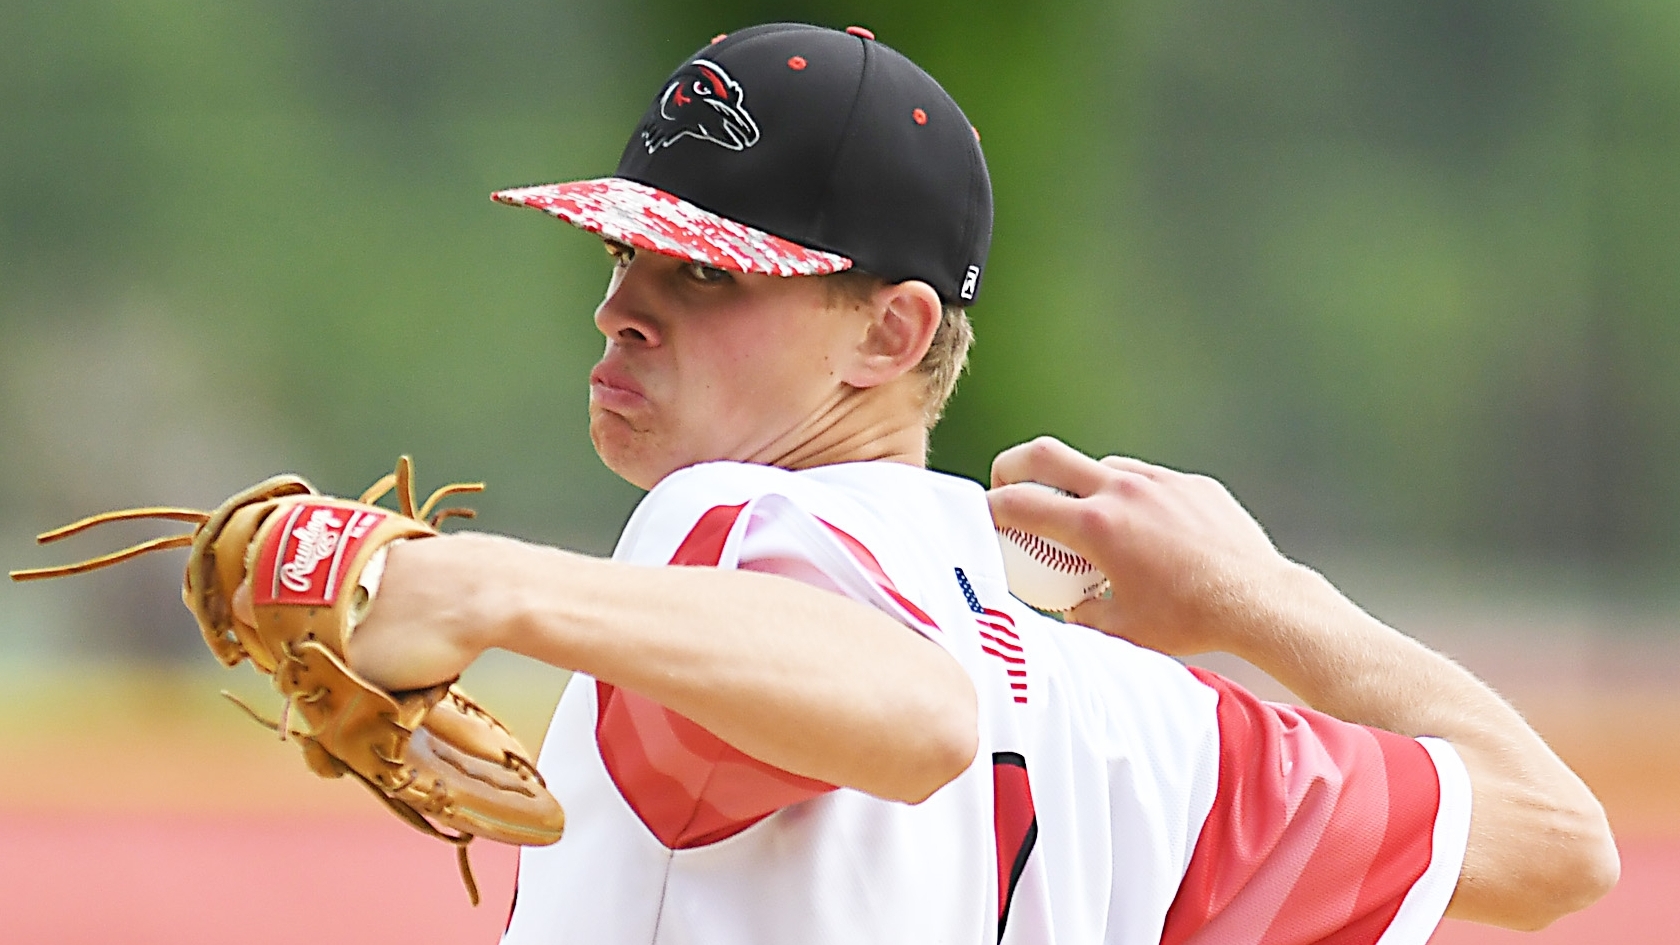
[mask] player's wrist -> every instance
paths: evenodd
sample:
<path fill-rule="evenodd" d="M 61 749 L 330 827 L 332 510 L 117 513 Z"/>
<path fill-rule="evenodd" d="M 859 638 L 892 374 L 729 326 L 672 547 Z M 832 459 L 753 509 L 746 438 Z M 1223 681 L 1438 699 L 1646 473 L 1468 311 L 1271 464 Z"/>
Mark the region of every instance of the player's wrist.
<path fill-rule="evenodd" d="M 460 581 L 464 619 L 456 623 L 462 645 L 477 653 L 494 648 L 517 651 L 522 628 L 529 626 L 563 573 L 547 560 L 558 551 L 504 536 L 480 533 L 459 533 L 447 537 L 453 544 L 443 551 Z"/>
<path fill-rule="evenodd" d="M 1397 730 L 1385 711 L 1372 704 L 1371 694 L 1393 669 L 1397 640 L 1409 648 L 1417 645 L 1368 614 L 1316 571 L 1291 561 L 1278 575 L 1237 647 L 1230 650 L 1283 684 L 1309 705 L 1343 719 Z"/>
<path fill-rule="evenodd" d="M 485 649 L 498 648 L 578 670 L 581 650 L 589 647 L 585 641 L 611 631 L 613 616 L 622 612 L 623 585 L 612 570 L 620 566 L 611 560 L 498 536 L 479 536 L 495 540 L 471 551 L 485 562 L 486 582 L 483 587 L 482 625 L 475 630 Z"/>
<path fill-rule="evenodd" d="M 1212 594 L 1204 636 L 1215 644 L 1210 648 L 1236 655 L 1275 675 L 1300 653 L 1304 638 L 1318 635 L 1335 622 L 1331 615 L 1348 602 L 1319 573 L 1280 554 L 1248 570 L 1241 578 L 1230 581 L 1227 590 Z"/>

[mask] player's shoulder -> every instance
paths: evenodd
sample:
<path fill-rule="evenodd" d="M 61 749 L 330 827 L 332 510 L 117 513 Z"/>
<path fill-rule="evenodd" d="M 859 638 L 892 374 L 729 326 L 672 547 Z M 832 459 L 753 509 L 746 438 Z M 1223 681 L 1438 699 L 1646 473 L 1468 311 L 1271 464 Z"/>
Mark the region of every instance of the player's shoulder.
<path fill-rule="evenodd" d="M 834 487 L 829 481 L 782 468 L 760 464 L 729 461 L 713 461 L 689 466 L 669 474 L 652 489 L 638 506 L 636 515 L 693 518 L 714 508 L 743 506 L 766 497 L 775 496 L 816 512 L 819 508 L 845 501 L 843 491 Z"/>
<path fill-rule="evenodd" d="M 770 496 L 839 527 L 849 522 L 867 530 L 872 523 L 891 525 L 936 515 L 939 510 L 959 505 L 970 519 L 984 509 L 983 490 L 975 482 L 900 463 L 881 461 L 834 464 L 795 471 L 766 465 L 715 460 L 690 466 L 667 475 L 644 499 L 633 518 L 669 517 L 693 519 L 716 507 L 742 506 Z"/>
<path fill-rule="evenodd" d="M 983 489 L 975 482 L 901 463 L 880 461 L 833 464 L 794 471 L 756 464 L 720 461 L 693 465 L 666 476 L 639 504 L 620 539 L 618 557 L 627 560 L 672 560 L 670 555 L 699 534 L 728 534 L 723 540 L 728 547 L 744 531 L 777 531 L 793 538 L 826 535 L 839 540 L 847 549 L 906 588 L 919 587 L 930 562 L 943 561 L 952 549 L 996 547 Z"/>
<path fill-rule="evenodd" d="M 688 466 L 664 477 L 639 503 L 621 535 L 617 557 L 638 560 L 651 556 L 666 561 L 673 550 L 705 534 L 728 535 L 755 517 L 771 516 L 786 520 L 809 517 L 827 522 L 855 523 L 867 511 L 851 494 L 827 480 L 776 467 L 750 463 L 715 461 Z"/>
<path fill-rule="evenodd" d="M 642 505 L 693 502 L 727 503 L 748 501 L 757 496 L 783 488 L 792 480 L 793 474 L 786 469 L 760 464 L 729 461 L 710 461 L 689 466 L 667 474 L 644 498 Z"/>

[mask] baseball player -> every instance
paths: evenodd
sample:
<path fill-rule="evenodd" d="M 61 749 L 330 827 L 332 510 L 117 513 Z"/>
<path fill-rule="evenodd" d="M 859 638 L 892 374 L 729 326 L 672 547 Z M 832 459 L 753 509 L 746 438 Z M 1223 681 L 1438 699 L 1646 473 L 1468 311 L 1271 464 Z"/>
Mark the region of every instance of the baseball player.
<path fill-rule="evenodd" d="M 1316 575 L 1284 558 L 1218 483 L 1128 459 L 1093 460 L 1048 439 L 1000 455 L 993 489 L 925 469 L 928 433 L 961 369 L 991 233 L 991 190 L 977 135 L 937 82 L 865 31 L 768 24 L 719 37 L 676 69 L 635 129 L 614 177 L 504 191 L 497 200 L 541 209 L 605 239 L 613 276 L 594 318 L 607 347 L 590 376 L 590 437 L 606 465 L 647 492 L 609 561 L 470 532 L 394 547 L 377 601 L 348 648 L 354 666 L 396 689 L 449 679 L 488 647 L 502 647 L 572 670 L 538 765 L 570 819 L 559 844 L 524 850 L 506 943 L 674 943 L 1425 943 L 1443 913 L 1531 928 L 1596 899 L 1615 881 L 1618 860 L 1598 802 L 1506 704 L 1455 665 L 1366 616 Z M 1113 598 L 1085 603 L 1061 624 L 1010 597 L 993 524 L 1047 534 L 1088 556 L 1113 579 Z M 1317 709 L 1263 703 L 1228 681 L 1163 655 L 1229 649 L 1269 671 Z"/>

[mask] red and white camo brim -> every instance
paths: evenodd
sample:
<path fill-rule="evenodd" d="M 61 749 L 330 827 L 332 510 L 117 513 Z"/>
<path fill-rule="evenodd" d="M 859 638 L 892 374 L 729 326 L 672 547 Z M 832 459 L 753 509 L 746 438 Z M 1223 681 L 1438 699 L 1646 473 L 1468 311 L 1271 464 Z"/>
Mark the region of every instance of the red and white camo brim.
<path fill-rule="evenodd" d="M 537 208 L 582 229 L 639 249 L 698 262 L 724 270 L 782 276 L 823 275 L 851 268 L 852 259 L 809 248 L 708 211 L 656 188 L 621 178 L 598 179 L 516 188 L 493 193 L 492 199 L 502 203 Z"/>

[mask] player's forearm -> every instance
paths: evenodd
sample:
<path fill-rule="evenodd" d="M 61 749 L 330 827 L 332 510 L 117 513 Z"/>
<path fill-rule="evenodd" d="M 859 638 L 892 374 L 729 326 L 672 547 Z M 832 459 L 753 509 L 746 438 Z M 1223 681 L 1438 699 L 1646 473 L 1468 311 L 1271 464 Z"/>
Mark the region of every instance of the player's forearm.
<path fill-rule="evenodd" d="M 1414 736 L 1433 735 L 1452 742 L 1472 774 L 1471 842 L 1449 915 L 1518 928 L 1537 928 L 1598 898 L 1615 883 L 1619 863 L 1602 809 L 1587 787 L 1567 768 L 1509 704 L 1457 664 L 1366 614 L 1315 572 L 1284 562 L 1273 606 L 1255 611 L 1236 653 L 1272 675 L 1315 708 L 1342 719 Z"/>
<path fill-rule="evenodd" d="M 896 800 L 920 801 L 966 768 L 976 751 L 977 712 L 973 687 L 954 659 L 882 613 L 837 595 L 774 576 L 706 568 L 643 568 L 530 545 L 503 548 L 509 586 L 520 590 L 493 644 L 636 691 L 686 716 L 749 755 L 791 772 Z"/>

